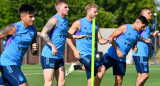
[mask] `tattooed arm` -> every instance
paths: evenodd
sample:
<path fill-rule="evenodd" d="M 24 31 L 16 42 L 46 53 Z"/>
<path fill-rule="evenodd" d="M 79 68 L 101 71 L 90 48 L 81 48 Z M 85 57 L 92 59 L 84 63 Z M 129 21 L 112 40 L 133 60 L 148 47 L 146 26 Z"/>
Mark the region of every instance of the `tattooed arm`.
<path fill-rule="evenodd" d="M 0 39 L 6 37 L 10 35 L 13 36 L 14 35 L 16 31 L 16 27 L 13 25 L 9 25 L 7 26 L 3 29 L 0 30 Z"/>
<path fill-rule="evenodd" d="M 37 39 L 37 32 L 35 28 L 35 34 L 32 42 L 30 46 L 31 46 L 31 51 L 32 55 L 36 55 L 38 52 L 38 47 L 36 37 Z"/>
<path fill-rule="evenodd" d="M 41 36 L 46 43 L 50 46 L 51 46 L 52 50 L 52 55 L 57 55 L 57 50 L 55 46 L 50 39 L 48 35 L 48 34 L 52 29 L 53 27 L 57 25 L 57 19 L 55 18 L 51 18 L 46 24 L 43 29 L 41 33 Z"/>

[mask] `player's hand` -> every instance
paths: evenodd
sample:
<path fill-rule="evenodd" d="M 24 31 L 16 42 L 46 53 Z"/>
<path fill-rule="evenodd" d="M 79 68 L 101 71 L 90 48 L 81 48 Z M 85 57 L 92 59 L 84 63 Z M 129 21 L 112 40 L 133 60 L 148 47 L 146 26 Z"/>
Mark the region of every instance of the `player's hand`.
<path fill-rule="evenodd" d="M 80 51 L 76 50 L 74 50 L 74 54 L 75 58 L 79 59 L 80 60 L 81 59 L 80 54 L 82 54 Z"/>
<path fill-rule="evenodd" d="M 121 50 L 118 49 L 117 52 L 117 54 L 119 58 L 123 58 L 123 54 Z"/>
<path fill-rule="evenodd" d="M 149 38 L 145 40 L 145 43 L 152 43 L 152 42 L 151 38 Z"/>
<path fill-rule="evenodd" d="M 153 34 L 154 37 L 158 35 L 159 31 L 157 29 Z"/>
<path fill-rule="evenodd" d="M 139 52 L 138 51 L 137 45 L 135 45 L 134 50 L 135 53 Z"/>
<path fill-rule="evenodd" d="M 33 43 L 32 46 L 31 52 L 34 56 L 35 55 L 38 53 L 38 44 L 37 43 Z"/>
<path fill-rule="evenodd" d="M 76 39 L 81 39 L 89 36 L 85 35 L 79 35 L 81 36 L 77 36 Z"/>
<path fill-rule="evenodd" d="M 38 47 L 37 43 L 33 43 L 32 46 L 33 51 L 37 51 L 38 49 Z"/>
<path fill-rule="evenodd" d="M 113 39 L 111 38 L 107 38 L 108 41 L 111 45 L 113 43 Z"/>
<path fill-rule="evenodd" d="M 52 56 L 57 56 L 58 51 L 57 51 L 56 47 L 52 47 Z"/>

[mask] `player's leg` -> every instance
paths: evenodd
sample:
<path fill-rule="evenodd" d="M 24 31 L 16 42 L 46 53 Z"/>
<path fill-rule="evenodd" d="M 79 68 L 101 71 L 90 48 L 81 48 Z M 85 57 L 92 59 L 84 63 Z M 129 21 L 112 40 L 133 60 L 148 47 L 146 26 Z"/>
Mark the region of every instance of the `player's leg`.
<path fill-rule="evenodd" d="M 138 75 L 137 81 L 139 81 L 141 78 L 141 74 L 139 72 Z"/>
<path fill-rule="evenodd" d="M 82 71 L 85 71 L 85 67 L 86 66 L 82 65 L 81 66 Z"/>
<path fill-rule="evenodd" d="M 0 77 L 0 86 L 11 86 L 11 85 L 8 80 L 4 77 L 3 73 L 1 72 L 2 73 Z"/>
<path fill-rule="evenodd" d="M 87 86 L 91 86 L 91 55 L 86 55 L 88 56 L 80 57 L 82 58 L 78 61 L 81 62 L 85 67 L 87 78 L 88 83 Z"/>
<path fill-rule="evenodd" d="M 66 70 L 66 76 L 68 76 L 75 70 L 74 67 L 74 66 L 78 64 L 74 63 L 72 63 L 70 67 Z M 78 67 L 79 69 L 79 66 Z"/>
<path fill-rule="evenodd" d="M 64 86 L 65 84 L 65 70 L 64 66 L 62 66 L 55 71 L 55 75 L 57 82 L 57 86 Z"/>
<path fill-rule="evenodd" d="M 55 74 L 55 75 L 57 82 L 57 86 L 64 86 L 65 84 L 65 72 L 64 63 L 63 59 L 58 59 L 57 61 L 55 71 L 56 69 Z"/>
<path fill-rule="evenodd" d="M 106 70 L 112 66 L 113 64 L 111 57 L 110 57 L 106 54 L 100 59 L 99 64 L 101 65 L 98 69 L 98 71 L 95 77 L 95 86 L 100 86 L 101 81 Z"/>
<path fill-rule="evenodd" d="M 20 85 L 18 86 L 28 86 L 28 83 L 24 83 Z"/>
<path fill-rule="evenodd" d="M 123 76 L 117 75 L 115 75 L 115 82 L 114 86 L 121 86 L 123 80 Z"/>
<path fill-rule="evenodd" d="M 99 67 L 97 73 L 95 77 L 95 83 L 94 84 L 95 86 L 99 86 L 100 84 L 106 69 L 104 65 L 103 65 Z"/>
<path fill-rule="evenodd" d="M 74 65 L 73 68 L 74 66 L 74 70 L 80 70 L 85 71 L 85 66 L 83 65 Z"/>
<path fill-rule="evenodd" d="M 149 73 L 144 73 L 142 74 L 142 78 L 143 82 L 142 80 L 142 86 L 144 86 L 145 83 L 149 77 Z"/>
<path fill-rule="evenodd" d="M 91 79 L 92 78 L 88 79 L 88 83 L 87 86 L 91 86 Z"/>
<path fill-rule="evenodd" d="M 149 73 L 142 73 L 140 79 L 136 81 L 136 86 L 144 86 L 144 84 L 148 78 L 149 77 Z"/>
<path fill-rule="evenodd" d="M 121 86 L 121 85 L 123 81 L 123 76 L 125 75 L 126 67 L 126 62 L 121 62 L 117 60 L 113 61 L 116 62 L 114 66 L 113 64 L 113 75 L 115 75 L 115 86 Z"/>
<path fill-rule="evenodd" d="M 2 71 L 3 67 L 1 66 L 0 65 L 0 70 L 1 74 L 0 79 L 0 86 L 5 86 L 6 85 L 5 82 L 4 78 L 5 78 L 2 73 Z"/>
<path fill-rule="evenodd" d="M 44 79 L 44 86 L 52 86 L 54 77 L 55 70 L 50 68 L 51 69 L 47 68 L 49 69 L 43 69 Z"/>
<path fill-rule="evenodd" d="M 48 58 L 41 56 L 41 64 L 43 69 L 44 81 L 44 86 L 52 86 L 54 78 L 55 71 L 55 67 L 56 59 L 50 58 Z"/>
<path fill-rule="evenodd" d="M 28 86 L 26 79 L 24 75 L 19 66 L 15 65 L 10 65 L 12 66 L 3 66 L 3 72 L 4 76 L 9 83 L 8 82 L 9 86 L 11 85 L 14 86 Z"/>
<path fill-rule="evenodd" d="M 68 76 L 75 70 L 80 70 L 85 71 L 85 66 L 83 65 L 77 65 L 76 63 L 72 63 L 70 67 L 68 68 L 66 72 L 66 76 Z"/>
<path fill-rule="evenodd" d="M 148 61 L 148 57 L 138 56 L 133 56 L 133 58 L 135 62 L 136 69 L 138 73 L 138 77 L 136 82 L 136 86 L 143 86 L 146 81 L 147 80 L 149 76 L 149 72 Z"/>

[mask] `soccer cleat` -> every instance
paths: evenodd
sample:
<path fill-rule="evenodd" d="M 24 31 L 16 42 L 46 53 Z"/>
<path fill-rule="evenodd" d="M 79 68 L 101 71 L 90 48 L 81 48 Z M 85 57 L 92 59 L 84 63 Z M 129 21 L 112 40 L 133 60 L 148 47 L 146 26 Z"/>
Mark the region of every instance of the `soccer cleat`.
<path fill-rule="evenodd" d="M 66 76 L 69 76 L 74 70 L 74 65 L 76 65 L 76 63 L 72 63 L 70 67 L 68 68 L 66 72 Z"/>

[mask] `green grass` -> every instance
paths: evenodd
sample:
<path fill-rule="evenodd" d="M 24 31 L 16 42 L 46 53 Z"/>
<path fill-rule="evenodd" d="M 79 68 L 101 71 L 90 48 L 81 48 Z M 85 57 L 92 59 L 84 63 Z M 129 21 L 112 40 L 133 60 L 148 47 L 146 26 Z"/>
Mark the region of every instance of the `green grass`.
<path fill-rule="evenodd" d="M 30 86 L 43 86 L 44 80 L 43 81 L 43 76 L 42 72 L 43 73 L 42 69 L 40 65 L 22 65 L 22 70 L 24 74 L 33 74 L 31 75 L 25 75 L 27 79 L 27 81 L 29 85 Z M 66 77 L 66 82 L 65 86 L 85 86 L 87 85 L 87 81 L 85 72 L 83 71 L 81 71 L 77 70 L 79 71 L 74 71 L 70 76 Z M 160 81 L 160 65 L 150 65 L 150 76 L 145 85 L 146 86 L 159 86 L 160 84 L 159 79 Z M 135 85 L 136 77 L 137 79 L 137 74 L 135 68 L 135 66 L 133 65 L 128 65 L 127 67 L 126 74 L 124 78 L 122 86 L 133 86 Z M 110 69 L 106 71 L 101 83 L 101 86 L 114 86 L 114 76 L 112 74 L 112 68 L 110 68 Z M 53 86 L 56 86 L 56 80 L 54 80 Z M 66 70 L 69 66 L 70 65 L 66 65 Z"/>

